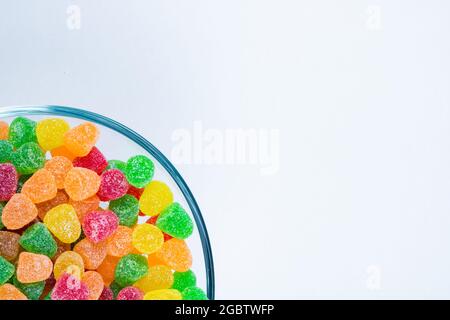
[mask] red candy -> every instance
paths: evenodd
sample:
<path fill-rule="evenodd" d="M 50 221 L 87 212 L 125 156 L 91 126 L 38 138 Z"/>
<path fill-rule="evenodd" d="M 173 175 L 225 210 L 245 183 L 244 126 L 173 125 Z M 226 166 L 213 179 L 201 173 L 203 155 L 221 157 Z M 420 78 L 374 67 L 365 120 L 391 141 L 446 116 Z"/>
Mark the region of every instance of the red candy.
<path fill-rule="evenodd" d="M 141 196 L 144 191 L 144 188 L 137 188 L 131 185 L 129 185 L 129 190 L 128 188 L 127 194 L 131 195 L 138 199 L 139 200 Z"/>
<path fill-rule="evenodd" d="M 116 230 L 119 224 L 119 219 L 115 213 L 111 211 L 94 211 L 87 213 L 84 217 L 82 225 L 84 233 L 88 239 L 95 243 L 98 243 L 104 240 L 113 234 Z"/>
<path fill-rule="evenodd" d="M 51 297 L 52 300 L 88 300 L 89 295 L 89 291 L 86 285 L 77 278 L 65 272 L 58 280 L 52 292 Z"/>
<path fill-rule="evenodd" d="M 108 201 L 117 199 L 125 195 L 129 189 L 129 185 L 124 174 L 119 170 L 115 169 L 111 169 L 102 173 L 101 178 L 101 182 L 99 190 L 97 194 L 101 201 Z"/>
<path fill-rule="evenodd" d="M 156 225 L 156 222 L 158 218 L 158 216 L 153 216 L 147 220 L 146 223 L 154 225 Z M 164 239 L 164 241 L 167 241 L 173 238 L 173 237 L 165 233 L 163 233 Z"/>
<path fill-rule="evenodd" d="M 109 287 L 105 286 L 99 298 L 99 300 L 114 300 L 114 296 L 113 292 Z"/>
<path fill-rule="evenodd" d="M 0 201 L 7 201 L 15 194 L 17 189 L 18 177 L 17 172 L 15 168 L 12 164 L 7 163 L 3 164 L 0 164 Z"/>
<path fill-rule="evenodd" d="M 142 291 L 135 287 L 130 286 L 130 287 L 123 288 L 118 294 L 117 299 L 118 300 L 143 300 L 143 295 Z"/>
<path fill-rule="evenodd" d="M 107 167 L 108 163 L 106 159 L 102 153 L 95 147 L 93 147 L 91 151 L 85 156 L 83 157 L 79 157 L 74 159 L 73 164 L 76 167 L 81 167 L 89 169 L 96 172 L 96 173 L 100 175 L 106 167 Z"/>

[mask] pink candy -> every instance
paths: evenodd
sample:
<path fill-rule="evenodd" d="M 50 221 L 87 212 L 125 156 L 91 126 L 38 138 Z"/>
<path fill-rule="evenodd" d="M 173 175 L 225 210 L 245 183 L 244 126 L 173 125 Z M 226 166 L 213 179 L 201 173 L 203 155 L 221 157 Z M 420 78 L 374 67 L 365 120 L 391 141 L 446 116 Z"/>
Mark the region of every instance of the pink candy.
<path fill-rule="evenodd" d="M 7 201 L 16 193 L 17 189 L 18 177 L 17 172 L 15 168 L 12 164 L 7 163 L 3 164 L 0 164 L 0 201 Z"/>
<path fill-rule="evenodd" d="M 130 286 L 131 287 L 126 287 L 124 288 L 118 293 L 117 300 L 142 300 L 143 298 L 143 293 L 138 288 Z"/>
<path fill-rule="evenodd" d="M 109 287 L 105 286 L 99 298 L 99 300 L 114 300 L 114 296 L 113 292 Z"/>
<path fill-rule="evenodd" d="M 65 272 L 58 280 L 52 292 L 51 297 L 52 300 L 88 300 L 89 295 L 89 291 L 86 285 L 79 280 L 75 277 L 66 273 Z"/>
<path fill-rule="evenodd" d="M 108 163 L 104 155 L 95 147 L 93 147 L 89 154 L 83 157 L 79 157 L 74 159 L 72 164 L 76 167 L 81 167 L 89 169 L 96 172 L 96 173 L 100 175 L 106 167 L 107 167 Z"/>
<path fill-rule="evenodd" d="M 129 185 L 124 174 L 120 170 L 114 169 L 106 171 L 101 175 L 101 184 L 99 190 L 97 194 L 101 201 L 108 201 L 117 199 L 125 195 L 129 189 Z"/>
<path fill-rule="evenodd" d="M 119 224 L 119 219 L 115 213 L 111 211 L 94 211 L 87 213 L 84 217 L 82 226 L 84 233 L 88 239 L 95 243 L 101 242 L 113 234 L 116 230 Z"/>

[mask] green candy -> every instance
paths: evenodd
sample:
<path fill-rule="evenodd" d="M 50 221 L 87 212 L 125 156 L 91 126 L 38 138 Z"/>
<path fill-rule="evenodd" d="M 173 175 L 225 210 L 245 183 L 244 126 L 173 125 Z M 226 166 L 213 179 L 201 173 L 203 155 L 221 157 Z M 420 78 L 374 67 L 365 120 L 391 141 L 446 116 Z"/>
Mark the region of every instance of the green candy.
<path fill-rule="evenodd" d="M 113 297 L 116 298 L 118 294 L 123 288 L 123 287 L 118 284 L 118 283 L 114 281 L 109 285 L 111 286 L 109 286 L 113 293 Z"/>
<path fill-rule="evenodd" d="M 33 174 L 38 170 L 44 167 L 45 161 L 45 155 L 37 143 L 31 142 L 24 144 L 16 150 L 16 151 L 13 155 L 12 162 L 15 166 L 19 174 L 24 175 Z"/>
<path fill-rule="evenodd" d="M 21 193 L 22 188 L 26 181 L 30 178 L 31 178 L 32 175 L 31 174 L 29 175 L 21 175 L 18 180 L 18 182 L 17 193 Z"/>
<path fill-rule="evenodd" d="M 0 163 L 4 163 L 9 162 L 12 160 L 13 152 L 13 146 L 9 141 L 5 140 L 0 140 Z"/>
<path fill-rule="evenodd" d="M 127 165 L 128 164 L 123 161 L 119 160 L 112 160 L 108 161 L 108 164 L 105 170 L 105 171 L 113 169 L 117 169 L 121 171 L 123 173 L 125 173 Z"/>
<path fill-rule="evenodd" d="M 125 226 L 131 227 L 135 225 L 138 221 L 139 209 L 139 202 L 134 196 L 130 195 L 126 195 L 110 202 L 109 209 L 115 213 L 119 218 L 119 224 Z"/>
<path fill-rule="evenodd" d="M 9 262 L 4 258 L 1 255 L 0 257 L 0 285 L 6 284 L 14 274 L 15 273 L 15 269 L 14 265 Z"/>
<path fill-rule="evenodd" d="M 2 212 L 4 207 L 4 204 L 2 203 L 0 203 L 0 229 L 1 231 L 4 227 L 3 223 L 2 222 L 2 218 L 1 220 L 2 216 Z"/>
<path fill-rule="evenodd" d="M 179 239 L 185 239 L 189 237 L 192 233 L 194 228 L 192 220 L 187 213 L 179 203 L 173 203 L 162 211 L 157 220 L 156 225 L 160 230 L 173 237 Z"/>
<path fill-rule="evenodd" d="M 45 287 L 45 281 L 35 282 L 37 283 L 24 284 L 18 281 L 16 276 L 14 276 L 13 279 L 13 285 L 23 293 L 28 299 L 33 300 L 39 300 L 39 299 L 42 294 Z"/>
<path fill-rule="evenodd" d="M 43 223 L 38 222 L 27 229 L 19 239 L 19 244 L 27 251 L 32 253 L 41 254 L 45 255 L 51 258 L 56 254 L 57 250 L 57 244 L 50 232 L 47 228 Z"/>
<path fill-rule="evenodd" d="M 148 271 L 148 264 L 147 259 L 143 256 L 136 254 L 128 254 L 120 259 L 115 269 L 115 282 L 120 286 L 124 287 L 129 286 L 133 284 L 140 279 L 146 275 Z"/>
<path fill-rule="evenodd" d="M 16 149 L 27 143 L 32 142 L 37 142 L 36 131 L 36 122 L 26 118 L 22 117 L 18 117 L 11 122 L 9 129 L 9 140 Z"/>
<path fill-rule="evenodd" d="M 208 298 L 207 296 L 203 290 L 197 287 L 188 287 L 182 291 L 182 296 L 183 300 L 208 300 Z"/>
<path fill-rule="evenodd" d="M 181 292 L 185 289 L 189 287 L 195 287 L 196 285 L 196 277 L 193 271 L 189 270 L 185 272 L 177 272 L 177 271 L 173 273 L 174 281 L 172 287 L 174 289 L 176 289 Z"/>
<path fill-rule="evenodd" d="M 138 155 L 130 158 L 127 162 L 125 173 L 126 178 L 130 184 L 137 188 L 142 188 L 146 186 L 152 179 L 154 174 L 154 165 L 152 161 L 147 157 L 142 155 Z"/>

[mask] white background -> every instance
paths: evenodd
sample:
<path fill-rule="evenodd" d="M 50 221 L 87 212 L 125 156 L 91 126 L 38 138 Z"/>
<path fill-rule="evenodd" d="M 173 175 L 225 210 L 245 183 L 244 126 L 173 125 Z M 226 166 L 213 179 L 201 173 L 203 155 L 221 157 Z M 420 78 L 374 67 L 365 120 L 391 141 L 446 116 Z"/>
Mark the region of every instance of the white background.
<path fill-rule="evenodd" d="M 50 1 L 2 0 L 0 4 L 0 106 L 53 104 L 83 107 L 119 120 L 142 134 L 169 156 L 174 148 L 173 133 L 180 129 L 193 130 L 194 121 L 200 121 L 205 129 L 273 129 L 279 132 L 279 170 L 273 175 L 262 175 L 260 164 L 234 165 L 183 164 L 178 166 L 201 206 L 211 238 L 216 268 L 216 298 L 450 298 L 450 62 L 450 5 L 449 1 L 351 0 L 278 1 L 258 0 L 125 1 L 107 0 Z M 71 6 L 80 11 L 80 28 L 74 27 Z"/>

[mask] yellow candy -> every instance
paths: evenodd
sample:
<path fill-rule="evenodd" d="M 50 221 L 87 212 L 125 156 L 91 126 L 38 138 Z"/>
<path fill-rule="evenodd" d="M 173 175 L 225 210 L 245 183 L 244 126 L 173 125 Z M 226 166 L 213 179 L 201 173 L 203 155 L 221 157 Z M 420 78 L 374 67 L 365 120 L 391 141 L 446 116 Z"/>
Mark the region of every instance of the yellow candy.
<path fill-rule="evenodd" d="M 47 227 L 53 234 L 56 237 L 63 243 L 72 243 L 76 241 L 80 236 L 81 232 L 81 225 L 78 219 L 75 209 L 71 205 L 65 204 L 61 204 L 48 211 L 44 218 L 44 223 Z"/>
<path fill-rule="evenodd" d="M 155 226 L 150 224 L 142 224 L 136 226 L 133 232 L 132 237 L 132 243 L 135 248 L 141 253 L 150 254 L 155 252 L 159 250 L 162 246 L 164 242 L 164 237 L 162 231 Z"/>
<path fill-rule="evenodd" d="M 79 280 L 84 272 L 84 265 L 82 257 L 77 253 L 73 251 L 65 251 L 57 258 L 54 264 L 54 271 L 53 269 L 55 279 L 57 279 L 61 276 L 66 272 L 76 276 Z"/>
<path fill-rule="evenodd" d="M 159 215 L 161 211 L 165 209 L 169 205 L 173 202 L 173 195 L 171 191 L 168 186 L 164 183 L 159 181 L 152 181 L 146 186 L 142 195 L 140 199 L 140 210 L 145 214 L 151 216 Z"/>
<path fill-rule="evenodd" d="M 163 289 L 161 290 L 154 290 L 149 292 L 145 294 L 144 299 L 145 300 L 179 300 L 183 299 L 181 294 L 178 290 L 172 289 Z"/>
<path fill-rule="evenodd" d="M 156 265 L 158 266 L 149 267 L 147 275 L 135 283 L 134 286 L 140 289 L 145 293 L 155 290 L 164 289 L 169 289 L 173 285 L 174 279 L 173 273 L 169 267 L 162 265 Z"/>
<path fill-rule="evenodd" d="M 39 144 L 45 151 L 52 150 L 61 146 L 64 144 L 64 135 L 70 128 L 69 124 L 63 119 L 50 118 L 38 122 L 36 128 L 36 134 Z"/>
<path fill-rule="evenodd" d="M 69 274 L 80 280 L 81 278 L 81 270 L 79 266 L 75 265 L 69 265 L 64 272 Z"/>

